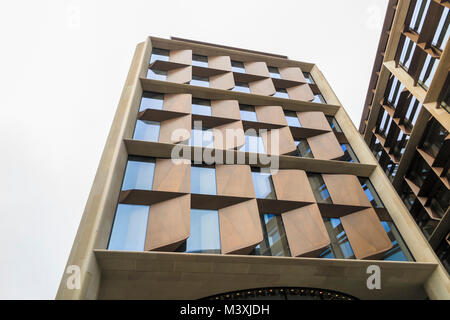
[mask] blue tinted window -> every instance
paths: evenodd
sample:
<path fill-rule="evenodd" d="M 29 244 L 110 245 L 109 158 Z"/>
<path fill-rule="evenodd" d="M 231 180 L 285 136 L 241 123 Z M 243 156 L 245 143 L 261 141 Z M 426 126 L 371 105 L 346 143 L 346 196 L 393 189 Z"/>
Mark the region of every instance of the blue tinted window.
<path fill-rule="evenodd" d="M 310 184 L 316 200 L 319 203 L 332 203 L 332 200 L 326 186 L 321 174 L 308 173 L 308 177 L 309 181 Z"/>
<path fill-rule="evenodd" d="M 417 0 L 416 3 L 413 13 L 412 17 L 411 18 L 409 27 L 413 30 L 419 33 L 421 32 L 430 2 L 430 0 Z"/>
<path fill-rule="evenodd" d="M 142 251 L 144 250 L 145 240 L 147 228 L 147 223 L 149 210 L 149 206 L 124 204 L 118 204 L 108 247 L 109 250 L 119 250 Z"/>
<path fill-rule="evenodd" d="M 371 203 L 374 208 L 384 208 L 384 206 L 375 189 L 369 179 L 367 178 L 360 177 L 359 180 L 364 191 L 368 199 Z"/>
<path fill-rule="evenodd" d="M 297 150 L 296 155 L 300 157 L 310 158 L 314 158 L 313 154 L 309 145 L 306 139 L 299 139 L 301 140 L 296 140 L 294 141 L 297 147 Z"/>
<path fill-rule="evenodd" d="M 148 92 L 144 92 L 142 97 L 139 111 L 142 111 L 146 109 L 155 109 L 162 110 L 163 106 L 164 96 L 164 94 L 158 93 Z"/>
<path fill-rule="evenodd" d="M 212 129 L 201 128 L 203 129 L 192 128 L 191 133 L 191 135 L 188 141 L 188 145 L 200 147 L 203 147 L 214 148 L 214 137 Z"/>
<path fill-rule="evenodd" d="M 209 210 L 191 209 L 190 216 L 190 235 L 186 242 L 186 252 L 193 253 L 220 253 L 220 240 L 219 219 L 217 210 Z"/>
<path fill-rule="evenodd" d="M 307 83 L 310 84 L 315 84 L 315 82 L 312 76 L 309 72 L 303 72 L 303 74 L 305 78 Z"/>
<path fill-rule="evenodd" d="M 151 190 L 152 188 L 155 163 L 153 158 L 130 157 L 127 163 L 125 174 L 122 186 L 122 190 L 138 189 L 143 190 Z"/>
<path fill-rule="evenodd" d="M 287 89 L 277 88 L 275 94 L 272 96 L 277 97 L 289 99 L 289 96 L 286 90 Z"/>
<path fill-rule="evenodd" d="M 344 143 L 340 145 L 342 146 L 341 147 L 344 152 L 344 156 L 340 159 L 341 161 L 354 162 L 358 163 L 359 162 L 357 157 L 353 150 L 349 144 Z"/>
<path fill-rule="evenodd" d="M 429 55 L 427 55 L 426 59 L 419 77 L 419 82 L 424 88 L 428 89 L 434 76 L 436 70 L 438 65 L 438 59 L 434 58 Z"/>
<path fill-rule="evenodd" d="M 148 79 L 157 80 L 163 81 L 166 80 L 167 72 L 165 71 L 158 70 L 148 69 L 147 76 Z"/>
<path fill-rule="evenodd" d="M 242 92 L 246 93 L 250 93 L 250 91 L 249 87 L 247 83 L 239 82 L 236 81 L 235 84 L 234 88 L 231 90 L 234 91 Z"/>
<path fill-rule="evenodd" d="M 210 100 L 200 99 L 196 98 L 192 98 L 192 114 L 202 115 L 211 116 L 211 104 Z"/>
<path fill-rule="evenodd" d="M 207 167 L 195 166 L 191 166 L 191 193 L 200 194 L 206 194 L 215 195 L 217 194 L 216 185 L 216 179 L 215 168 Z"/>
<path fill-rule="evenodd" d="M 450 21 L 449 12 L 449 8 L 445 7 L 443 10 L 439 23 L 432 41 L 432 44 L 441 50 L 444 50 L 446 44 L 448 40 L 450 33 L 449 23 Z"/>
<path fill-rule="evenodd" d="M 252 171 L 253 184 L 254 184 L 256 198 L 267 199 L 276 199 L 275 191 L 273 185 L 271 175 L 270 173 L 254 171 Z"/>
<path fill-rule="evenodd" d="M 263 233 L 263 240 L 256 248 L 255 246 L 254 254 L 258 255 L 273 256 L 291 256 L 289 247 L 282 219 L 280 215 L 268 214 L 262 214 L 261 217 L 261 222 Z"/>
<path fill-rule="evenodd" d="M 288 126 L 295 127 L 301 127 L 300 121 L 299 120 L 297 116 L 297 113 L 292 111 L 284 111 L 284 114 L 288 124 Z"/>
<path fill-rule="evenodd" d="M 241 73 L 245 73 L 245 68 L 243 63 L 241 62 L 231 60 L 232 70 L 234 72 Z"/>
<path fill-rule="evenodd" d="M 159 137 L 160 124 L 159 122 L 151 121 L 141 120 L 137 119 L 136 125 L 133 138 L 135 140 L 139 140 L 146 141 L 157 142 Z"/>
<path fill-rule="evenodd" d="M 257 120 L 258 122 L 254 106 L 240 104 L 239 106 L 240 110 L 241 119 L 246 121 L 250 121 L 257 122 Z"/>
<path fill-rule="evenodd" d="M 169 61 L 169 50 L 162 49 L 158 48 L 153 48 L 152 51 L 150 62 L 150 64 L 156 61 L 156 60 Z"/>
<path fill-rule="evenodd" d="M 312 102 L 321 103 L 323 104 L 326 103 L 326 102 L 322 94 L 314 94 L 314 100 L 313 98 Z"/>
<path fill-rule="evenodd" d="M 274 67 L 268 67 L 268 68 L 270 75 L 272 78 L 276 78 L 281 79 L 281 78 L 278 68 Z"/>
<path fill-rule="evenodd" d="M 385 221 L 381 221 L 384 229 L 388 235 L 392 243 L 392 248 L 383 254 L 381 260 L 396 261 L 414 261 L 413 258 L 396 228 L 393 222 Z"/>
<path fill-rule="evenodd" d="M 416 45 L 415 42 L 411 41 L 408 37 L 404 36 L 404 40 L 403 47 L 399 60 L 399 64 L 406 70 L 408 70 L 410 65 L 413 54 L 415 50 Z"/>
<path fill-rule="evenodd" d="M 205 77 L 202 77 L 193 75 L 192 77 L 192 81 L 191 79 L 190 84 L 192 85 L 205 87 L 209 87 L 209 78 Z"/>
<path fill-rule="evenodd" d="M 192 64 L 193 66 L 206 67 L 204 68 L 208 67 L 208 60 L 207 56 L 197 55 L 193 54 L 192 57 Z"/>
<path fill-rule="evenodd" d="M 251 134 L 247 132 L 245 134 L 245 144 L 239 148 L 239 151 L 246 152 L 256 153 L 265 154 L 266 152 L 264 145 L 263 138 L 255 134 Z"/>
<path fill-rule="evenodd" d="M 352 248 L 349 242 L 340 220 L 339 218 L 325 218 L 324 222 L 330 237 L 331 245 L 332 257 L 329 253 L 328 258 L 348 259 L 355 258 Z"/>

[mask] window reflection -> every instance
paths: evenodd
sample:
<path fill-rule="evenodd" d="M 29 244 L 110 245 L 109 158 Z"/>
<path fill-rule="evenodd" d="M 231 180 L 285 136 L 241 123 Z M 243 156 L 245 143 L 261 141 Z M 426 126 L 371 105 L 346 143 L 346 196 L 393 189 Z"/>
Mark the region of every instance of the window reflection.
<path fill-rule="evenodd" d="M 261 172 L 260 168 L 252 168 L 252 176 L 255 192 L 256 198 L 265 199 L 276 199 L 275 191 L 273 185 L 271 174 L 266 172 Z"/>
<path fill-rule="evenodd" d="M 150 64 L 156 61 L 157 60 L 165 61 L 169 61 L 169 50 L 162 49 L 158 48 L 153 48 L 152 51 L 150 62 Z"/>
<path fill-rule="evenodd" d="M 449 12 L 449 8 L 445 7 L 444 7 L 435 34 L 432 41 L 432 45 L 438 48 L 442 51 L 443 51 L 448 40 L 450 34 L 450 30 L 449 25 L 450 21 Z"/>
<path fill-rule="evenodd" d="M 253 106 L 242 104 L 240 104 L 239 107 L 240 111 L 241 119 L 247 121 L 257 122 L 257 116 L 255 111 L 255 107 Z"/>
<path fill-rule="evenodd" d="M 217 210 L 211 210 L 191 209 L 190 216 L 190 235 L 186 242 L 186 252 L 191 253 L 205 253 L 214 254 L 221 253 L 220 240 L 219 219 Z"/>
<path fill-rule="evenodd" d="M 268 68 L 270 76 L 272 77 L 270 78 L 276 78 L 281 79 L 281 77 L 279 71 L 277 67 L 271 67 L 269 66 Z"/>
<path fill-rule="evenodd" d="M 245 68 L 243 63 L 238 61 L 231 60 L 232 70 L 234 72 L 241 73 L 245 73 Z"/>
<path fill-rule="evenodd" d="M 206 56 L 193 54 L 192 57 L 192 65 L 195 66 L 203 67 L 207 68 L 208 66 L 208 57 Z"/>
<path fill-rule="evenodd" d="M 148 69 L 147 76 L 148 79 L 156 80 L 165 81 L 167 76 L 167 72 L 165 71 L 158 70 Z"/>
<path fill-rule="evenodd" d="M 209 87 L 209 79 L 208 77 L 204 77 L 193 75 L 192 76 L 192 80 L 190 81 L 190 85 L 200 86 L 205 87 Z"/>
<path fill-rule="evenodd" d="M 159 122 L 143 120 L 138 119 L 136 123 L 136 125 L 133 137 L 134 140 L 148 141 L 153 142 L 157 142 L 159 137 L 160 126 Z"/>
<path fill-rule="evenodd" d="M 284 113 L 288 126 L 295 127 L 301 127 L 300 121 L 299 120 L 297 116 L 297 113 L 293 111 L 289 111 L 285 110 Z"/>
<path fill-rule="evenodd" d="M 316 201 L 319 203 L 332 203 L 332 200 L 326 186 L 321 174 L 309 173 L 308 174 L 308 179 L 315 197 Z"/>
<path fill-rule="evenodd" d="M 276 91 L 274 95 L 272 96 L 276 97 L 289 99 L 289 96 L 286 90 L 287 89 L 280 88 L 276 88 Z"/>
<path fill-rule="evenodd" d="M 126 168 L 123 182 L 122 186 L 122 190 L 138 189 L 141 190 L 152 190 L 153 179 L 155 164 L 155 160 L 152 158 L 130 156 L 128 160 Z"/>
<path fill-rule="evenodd" d="M 192 165 L 191 168 L 191 193 L 201 194 L 217 195 L 216 182 L 215 167 L 202 166 Z"/>
<path fill-rule="evenodd" d="M 341 143 L 343 144 L 340 144 L 343 151 L 344 151 L 344 155 L 339 159 L 342 161 L 353 162 L 357 163 L 359 162 L 357 157 L 355 153 L 349 144 L 345 143 Z"/>
<path fill-rule="evenodd" d="M 313 98 L 312 102 L 325 104 L 326 102 L 326 101 L 323 96 L 323 95 L 319 93 L 320 94 L 314 94 L 314 100 Z"/>
<path fill-rule="evenodd" d="M 375 189 L 369 179 L 364 177 L 359 177 L 359 180 L 364 191 L 368 199 L 371 203 L 373 208 L 384 208 L 384 206 Z"/>
<path fill-rule="evenodd" d="M 195 128 L 192 128 L 190 137 L 187 143 L 188 145 L 193 146 L 201 147 L 214 148 L 214 136 L 213 131 L 212 129 L 204 128 L 199 129 L 194 127 Z"/>
<path fill-rule="evenodd" d="M 287 240 L 285 231 L 281 216 L 272 214 L 261 214 L 261 223 L 263 231 L 263 241 L 259 245 L 255 247 L 254 254 L 258 255 L 271 256 L 291 256 L 289 246 Z"/>
<path fill-rule="evenodd" d="M 247 130 L 245 133 L 245 144 L 238 149 L 239 151 L 246 152 L 265 154 L 266 152 L 264 145 L 264 143 L 262 137 L 257 134 L 255 130 L 255 132 L 251 132 L 251 130 Z"/>
<path fill-rule="evenodd" d="M 247 83 L 235 81 L 235 85 L 232 90 L 233 91 L 248 93 L 250 93 L 250 89 Z"/>
<path fill-rule="evenodd" d="M 149 212 L 149 206 L 141 205 L 118 204 L 109 242 L 108 246 L 108 250 L 117 250 L 140 251 L 144 250 L 148 216 Z"/>
<path fill-rule="evenodd" d="M 310 84 L 315 84 L 315 82 L 312 76 L 309 72 L 303 72 L 303 74 L 305 78 L 307 83 Z"/>
<path fill-rule="evenodd" d="M 144 92 L 142 97 L 140 106 L 139 111 L 142 111 L 148 109 L 155 109 L 162 110 L 163 108 L 164 94 L 151 92 Z"/>
<path fill-rule="evenodd" d="M 339 218 L 324 218 L 324 222 L 327 230 L 330 237 L 330 252 L 326 253 L 328 258 L 347 259 L 354 259 L 355 257 L 351 246 L 349 242 L 344 229 Z"/>
<path fill-rule="evenodd" d="M 294 140 L 294 142 L 296 145 L 297 146 L 296 155 L 300 157 L 309 158 L 314 158 L 313 154 L 309 145 L 307 141 L 307 139 L 300 139 L 298 140 Z"/>
<path fill-rule="evenodd" d="M 192 98 L 192 114 L 203 115 L 207 116 L 211 116 L 211 101 L 209 100 L 202 99 L 196 98 Z"/>

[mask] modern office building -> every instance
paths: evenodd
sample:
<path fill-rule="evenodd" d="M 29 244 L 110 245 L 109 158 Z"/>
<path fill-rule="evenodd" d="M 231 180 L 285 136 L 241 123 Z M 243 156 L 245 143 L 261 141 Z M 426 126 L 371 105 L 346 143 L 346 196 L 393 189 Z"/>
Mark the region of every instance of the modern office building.
<path fill-rule="evenodd" d="M 316 65 L 292 60 L 285 56 L 175 38 L 168 40 L 150 36 L 145 42 L 138 44 L 105 148 L 57 296 L 58 299 L 378 299 L 449 299 L 450 280 L 428 243 Z"/>
<path fill-rule="evenodd" d="M 450 134 L 450 49 L 448 41 L 450 30 L 449 2 L 428 0 L 400 0 L 390 1 L 371 78 L 360 125 L 360 132 L 376 158 L 404 202 L 409 211 L 445 268 L 450 273 L 450 215 L 449 211 L 450 197 Z"/>

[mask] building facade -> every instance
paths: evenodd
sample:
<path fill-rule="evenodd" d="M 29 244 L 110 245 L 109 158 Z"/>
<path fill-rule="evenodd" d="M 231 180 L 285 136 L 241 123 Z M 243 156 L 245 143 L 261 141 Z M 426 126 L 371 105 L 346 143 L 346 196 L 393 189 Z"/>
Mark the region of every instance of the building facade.
<path fill-rule="evenodd" d="M 450 17 L 449 13 L 450 3 L 446 1 L 415 0 L 407 1 L 390 1 L 360 125 L 360 131 L 376 158 L 402 199 L 446 270 L 450 272 L 450 216 L 449 212 L 450 196 L 449 184 L 450 174 L 450 106 L 450 78 L 449 74 L 450 62 L 450 50 L 448 42 Z"/>
<path fill-rule="evenodd" d="M 436 256 L 316 65 L 292 60 L 284 56 L 175 38 L 169 40 L 151 37 L 137 47 L 99 167 L 57 296 L 58 299 L 265 299 L 387 299 L 414 298 L 449 299 L 450 283 L 445 271 Z M 368 276 L 379 271 L 380 288 L 368 284 Z M 79 270 L 78 285 L 74 284 L 75 270 Z"/>

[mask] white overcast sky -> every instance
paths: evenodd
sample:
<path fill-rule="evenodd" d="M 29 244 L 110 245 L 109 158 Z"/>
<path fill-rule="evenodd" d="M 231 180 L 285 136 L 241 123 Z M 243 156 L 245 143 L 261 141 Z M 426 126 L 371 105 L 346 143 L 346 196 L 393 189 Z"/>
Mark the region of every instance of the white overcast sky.
<path fill-rule="evenodd" d="M 357 127 L 358 127 L 388 0 L 357 0 L 197 1 L 150 1 L 138 0 L 116 1 L 15 0 L 0 2 L 0 201 L 0 299 L 54 299 L 96 171 L 136 45 L 150 35 L 166 38 L 174 36 L 286 55 L 291 59 L 316 63 L 327 79 Z"/>

